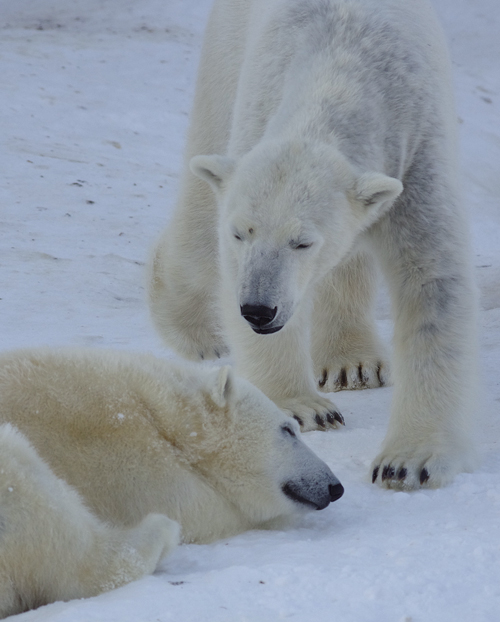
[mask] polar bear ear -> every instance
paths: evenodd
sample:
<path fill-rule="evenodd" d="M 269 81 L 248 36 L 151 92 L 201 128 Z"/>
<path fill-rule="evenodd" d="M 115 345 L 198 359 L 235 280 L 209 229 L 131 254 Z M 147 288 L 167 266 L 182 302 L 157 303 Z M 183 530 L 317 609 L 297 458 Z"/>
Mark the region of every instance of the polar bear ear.
<path fill-rule="evenodd" d="M 219 407 L 223 408 L 232 402 L 234 395 L 234 379 L 233 372 L 230 366 L 225 366 L 220 368 L 211 380 L 212 384 L 210 394 L 212 401 Z"/>
<path fill-rule="evenodd" d="M 355 199 L 371 211 L 377 212 L 378 216 L 390 207 L 403 190 L 403 184 L 397 179 L 378 173 L 369 172 L 363 174 L 357 179 L 355 187 Z"/>
<path fill-rule="evenodd" d="M 192 158 L 190 162 L 191 171 L 197 176 L 209 183 L 212 188 L 216 193 L 220 192 L 223 183 L 228 180 L 235 167 L 235 160 L 226 156 L 214 155 L 200 155 Z"/>

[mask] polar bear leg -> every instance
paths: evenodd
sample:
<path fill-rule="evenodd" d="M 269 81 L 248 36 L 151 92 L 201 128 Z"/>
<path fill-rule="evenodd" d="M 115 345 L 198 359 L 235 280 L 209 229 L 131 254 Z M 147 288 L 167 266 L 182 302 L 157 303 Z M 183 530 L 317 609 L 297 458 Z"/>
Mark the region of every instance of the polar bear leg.
<path fill-rule="evenodd" d="M 187 189 L 187 197 L 183 198 L 173 221 L 160 237 L 153 252 L 149 268 L 149 299 L 151 314 L 155 326 L 167 345 L 186 358 L 192 360 L 215 359 L 227 354 L 228 349 L 223 338 L 217 303 L 218 276 L 216 272 L 215 236 L 209 232 L 215 228 L 215 224 L 207 221 L 204 232 L 192 225 L 198 218 L 193 214 L 197 204 L 199 210 L 204 211 L 195 201 L 204 202 L 201 196 L 194 197 L 195 189 Z M 205 200 L 214 203 L 213 194 L 206 183 L 208 189 L 198 188 L 199 193 L 207 191 Z M 186 201 L 190 207 L 182 208 L 182 201 Z M 193 179 L 190 183 L 198 185 L 199 180 Z M 215 204 L 211 207 L 215 210 Z"/>
<path fill-rule="evenodd" d="M 157 243 L 150 263 L 149 280 L 149 300 L 152 317 L 158 331 L 168 345 L 190 360 L 213 359 L 228 354 L 228 347 L 221 328 L 219 302 L 218 244 L 217 230 L 219 215 L 215 196 L 209 185 L 194 175 L 189 168 L 190 159 L 199 154 L 226 153 L 238 82 L 239 68 L 243 60 L 245 38 L 242 34 L 245 28 L 246 14 L 250 8 L 249 3 L 236 3 L 225 0 L 215 3 L 210 15 L 205 34 L 184 158 L 184 166 L 180 184 L 180 194 L 173 218 Z"/>
<path fill-rule="evenodd" d="M 338 391 L 344 389 L 355 389 L 372 388 L 385 385 L 389 382 L 389 362 L 384 348 L 377 336 L 373 319 L 373 297 L 376 275 L 373 266 L 373 258 L 365 254 L 358 254 L 335 269 L 319 284 L 314 306 L 312 326 L 312 353 L 315 377 L 320 389 L 325 392 Z"/>
<path fill-rule="evenodd" d="M 21 613 L 22 611 L 18 604 L 18 596 L 8 574 L 0 569 L 0 620 L 12 614 Z"/>
<path fill-rule="evenodd" d="M 380 454 L 372 464 L 372 480 L 391 488 L 413 489 L 422 485 L 438 487 L 450 481 L 457 472 L 474 469 L 473 416 L 474 389 L 476 382 L 476 296 L 464 223 L 453 185 L 439 169 L 440 155 L 433 153 L 434 157 L 415 159 L 415 179 L 410 173 L 405 180 L 405 191 L 398 206 L 376 231 L 382 264 L 387 275 L 395 312 L 394 357 L 394 395 L 388 432 Z"/>

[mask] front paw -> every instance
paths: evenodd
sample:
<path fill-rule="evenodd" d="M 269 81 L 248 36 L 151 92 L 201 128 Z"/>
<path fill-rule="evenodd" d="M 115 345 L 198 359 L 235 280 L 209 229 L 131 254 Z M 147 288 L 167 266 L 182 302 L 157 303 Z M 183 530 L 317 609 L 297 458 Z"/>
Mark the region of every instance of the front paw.
<path fill-rule="evenodd" d="M 212 360 L 219 359 L 225 357 L 229 355 L 229 349 L 224 342 L 218 341 L 212 342 L 210 341 L 205 344 L 199 343 L 197 349 L 198 359 L 203 361 L 204 360 Z"/>
<path fill-rule="evenodd" d="M 229 349 L 226 344 L 217 333 L 206 330 L 176 332 L 175 343 L 171 340 L 167 342 L 172 347 L 181 355 L 185 358 L 193 361 L 214 360 L 222 358 L 229 355 Z"/>
<path fill-rule="evenodd" d="M 334 359 L 330 365 L 319 368 L 317 374 L 317 380 L 319 389 L 324 392 L 336 392 L 342 390 L 350 390 L 374 388 L 383 386 L 390 383 L 389 365 L 381 359 L 369 360 L 357 360 L 353 361 L 339 360 Z"/>
<path fill-rule="evenodd" d="M 278 400 L 274 401 L 284 412 L 298 421 L 302 432 L 317 430 L 324 431 L 337 428 L 341 425 L 345 425 L 344 418 L 336 406 L 329 400 L 318 395 L 312 395 Z"/>
<path fill-rule="evenodd" d="M 373 462 L 371 466 L 371 476 L 372 482 L 389 489 L 409 491 L 424 488 L 438 488 L 450 483 L 456 474 L 463 470 L 468 470 L 451 450 L 448 454 L 442 450 L 438 451 L 428 447 L 423 446 L 415 448 L 409 447 L 405 450 L 387 450 L 382 452 Z"/>

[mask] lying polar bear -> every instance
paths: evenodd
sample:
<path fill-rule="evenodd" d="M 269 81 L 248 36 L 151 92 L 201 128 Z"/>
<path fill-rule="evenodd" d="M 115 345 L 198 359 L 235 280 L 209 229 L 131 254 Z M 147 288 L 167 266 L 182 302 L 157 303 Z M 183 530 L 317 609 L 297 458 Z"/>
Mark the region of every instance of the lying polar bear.
<path fill-rule="evenodd" d="M 342 495 L 344 489 L 328 467 L 301 441 L 297 425 L 247 381 L 235 378 L 228 367 L 215 370 L 180 367 L 152 356 L 103 351 L 34 349 L 0 355 L 0 618 L 57 600 L 91 596 L 133 580 L 153 571 L 159 560 L 179 542 L 179 522 L 184 542 L 208 542 L 253 528 L 278 527 L 303 510 L 322 509 Z"/>
<path fill-rule="evenodd" d="M 160 236 L 151 264 L 150 301 L 154 322 L 168 345 L 187 358 L 214 358 L 230 350 L 240 374 L 252 382 L 306 430 L 335 428 L 343 421 L 332 401 L 318 393 L 381 386 L 389 380 L 387 358 L 377 334 L 372 313 L 376 263 L 381 267 L 389 286 L 394 318 L 394 396 L 388 434 L 371 470 L 373 481 L 387 487 L 408 489 L 448 484 L 457 472 L 474 468 L 473 442 L 476 349 L 475 294 L 467 230 L 457 181 L 456 116 L 453 103 L 448 54 L 429 0 L 215 0 L 203 47 L 179 200 L 168 229 Z"/>

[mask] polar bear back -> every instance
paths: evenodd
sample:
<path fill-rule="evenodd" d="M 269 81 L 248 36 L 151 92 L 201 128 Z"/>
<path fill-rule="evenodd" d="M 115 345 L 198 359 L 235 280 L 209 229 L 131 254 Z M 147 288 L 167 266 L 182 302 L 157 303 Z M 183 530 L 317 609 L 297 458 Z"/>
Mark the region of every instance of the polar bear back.
<path fill-rule="evenodd" d="M 441 125 L 447 125 L 452 98 L 450 80 L 442 80 L 449 72 L 449 60 L 441 29 L 429 2 L 406 0 L 360 0 L 356 1 L 294 0 L 254 0 L 250 2 L 219 0 L 215 3 L 206 34 L 186 159 L 200 153 L 225 153 L 237 158 L 252 149 L 261 139 L 283 134 L 282 122 L 291 123 L 297 132 L 301 123 L 318 128 L 318 124 L 302 116 L 304 111 L 326 117 L 320 128 L 321 139 L 327 140 L 333 126 L 344 154 L 354 161 L 380 160 L 381 153 L 369 153 L 375 145 L 393 149 L 383 157 L 393 168 L 388 174 L 397 176 L 401 167 L 401 144 L 411 139 L 416 145 L 431 119 L 438 119 Z M 353 140 L 353 124 L 359 127 L 360 142 Z M 385 110 L 386 118 L 380 119 L 380 110 Z M 301 96 L 287 97 L 287 91 Z M 290 111 L 290 99 L 297 111 Z M 197 108 L 203 108 L 201 119 Z"/>

